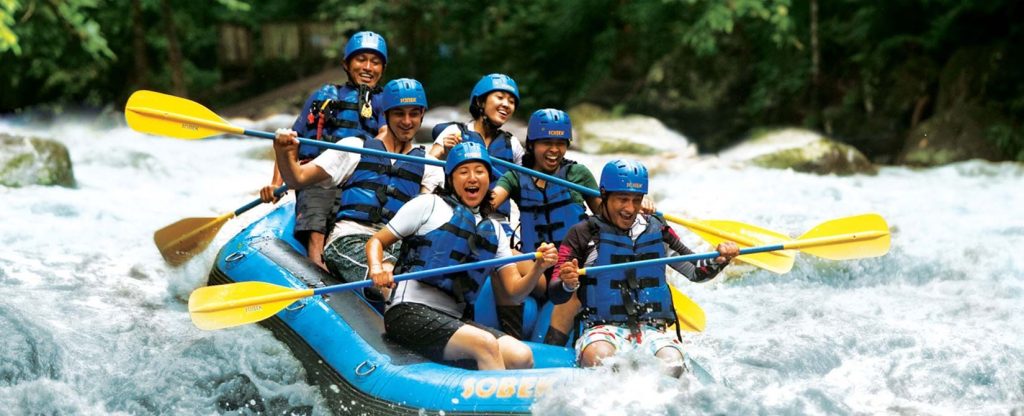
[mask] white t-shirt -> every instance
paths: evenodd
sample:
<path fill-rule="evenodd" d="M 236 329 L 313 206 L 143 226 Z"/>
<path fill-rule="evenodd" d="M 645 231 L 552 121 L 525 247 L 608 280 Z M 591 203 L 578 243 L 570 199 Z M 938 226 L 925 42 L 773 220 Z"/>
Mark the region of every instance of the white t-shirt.
<path fill-rule="evenodd" d="M 416 197 L 403 206 L 386 226 L 399 240 L 414 235 L 423 236 L 449 222 L 454 214 L 454 209 L 445 202 L 439 195 L 425 194 Z M 433 286 L 414 280 L 406 280 L 397 284 L 392 302 L 388 307 L 407 302 L 423 304 L 445 312 L 457 317 L 461 317 L 465 305 L 456 302 L 452 296 Z M 497 231 L 498 243 L 495 258 L 506 258 L 512 256 L 509 237 Z M 514 267 L 514 262 L 495 268 L 500 270 L 506 267 Z M 479 222 L 481 218 L 479 213 L 474 213 L 475 220 Z M 499 225 L 495 222 L 495 230 L 500 230 Z"/>
<path fill-rule="evenodd" d="M 525 153 L 525 149 L 518 139 L 518 138 L 511 134 L 509 138 L 511 143 L 513 158 L 513 164 L 522 165 L 522 160 Z M 444 137 L 450 134 L 458 134 L 462 132 L 457 124 L 452 124 L 448 126 L 439 134 L 434 143 L 444 148 Z M 467 130 L 475 132 L 475 121 L 471 121 L 466 123 Z"/>
<path fill-rule="evenodd" d="M 361 154 L 328 149 L 310 162 L 324 170 L 331 177 L 317 184 L 317 186 L 328 189 L 343 185 L 354 172 L 361 158 Z M 328 239 L 328 244 L 339 237 L 348 235 L 365 234 L 373 234 L 380 228 L 368 226 L 352 220 L 343 220 L 338 222 Z M 443 185 L 444 175 L 442 167 L 426 164 L 421 184 L 428 192 L 432 192 L 437 187 Z M 340 145 L 357 148 L 363 148 L 363 139 L 356 137 L 348 137 L 336 142 Z M 427 154 L 426 158 L 435 159 Z M 391 159 L 393 164 L 395 159 Z"/>

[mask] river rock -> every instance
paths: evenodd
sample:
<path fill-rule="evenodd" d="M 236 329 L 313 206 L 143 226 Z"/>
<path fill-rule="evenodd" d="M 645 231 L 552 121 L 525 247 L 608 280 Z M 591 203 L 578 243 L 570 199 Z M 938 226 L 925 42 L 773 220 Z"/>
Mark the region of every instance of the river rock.
<path fill-rule="evenodd" d="M 898 158 L 900 163 L 921 166 L 933 166 L 973 159 L 984 159 L 992 161 L 1001 161 L 1007 158 L 994 142 L 985 137 L 989 126 L 1000 124 L 1001 115 L 974 105 L 964 105 L 943 112 L 930 118 L 916 127 L 908 134 L 903 151 Z"/>
<path fill-rule="evenodd" d="M 686 137 L 668 128 L 660 121 L 651 117 L 640 115 L 629 115 L 610 119 L 588 118 L 578 122 L 574 120 L 574 137 L 579 137 L 578 147 L 586 152 L 600 154 L 623 154 L 643 156 L 658 155 L 665 157 L 694 157 L 697 153 L 697 146 L 689 142 Z"/>
<path fill-rule="evenodd" d="M 808 130 L 796 128 L 787 128 L 770 132 L 747 140 L 736 146 L 721 153 L 720 157 L 724 160 L 733 162 L 746 163 L 766 168 L 785 169 L 808 173 L 845 175 L 861 173 L 873 174 L 878 171 L 863 154 L 855 148 Z"/>
<path fill-rule="evenodd" d="M 75 185 L 75 181 L 68 149 L 61 143 L 52 140 L 14 136 L 0 133 L 0 185 L 11 187 L 18 187 L 32 185 L 53 185 L 71 187 Z"/>

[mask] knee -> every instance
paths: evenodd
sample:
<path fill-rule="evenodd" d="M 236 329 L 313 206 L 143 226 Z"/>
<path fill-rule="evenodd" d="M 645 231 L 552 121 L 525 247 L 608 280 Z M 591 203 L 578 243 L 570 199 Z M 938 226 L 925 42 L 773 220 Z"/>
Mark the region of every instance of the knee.
<path fill-rule="evenodd" d="M 615 350 L 614 346 L 607 342 L 598 341 L 591 344 L 584 348 L 580 357 L 580 363 L 581 367 L 592 367 L 600 365 L 603 359 L 614 354 Z"/>
<path fill-rule="evenodd" d="M 478 360 L 482 359 L 494 361 L 499 361 L 502 356 L 498 340 L 492 335 L 486 332 L 480 331 L 481 333 L 474 336 L 471 349 Z"/>
<path fill-rule="evenodd" d="M 657 351 L 655 355 L 665 363 L 664 374 L 671 377 L 678 378 L 685 372 L 684 354 L 679 349 L 672 347 L 663 347 Z"/>
<path fill-rule="evenodd" d="M 501 355 L 507 369 L 526 369 L 533 368 L 534 364 L 534 359 L 532 351 L 528 345 L 509 336 L 506 336 L 498 341 L 501 351 Z"/>

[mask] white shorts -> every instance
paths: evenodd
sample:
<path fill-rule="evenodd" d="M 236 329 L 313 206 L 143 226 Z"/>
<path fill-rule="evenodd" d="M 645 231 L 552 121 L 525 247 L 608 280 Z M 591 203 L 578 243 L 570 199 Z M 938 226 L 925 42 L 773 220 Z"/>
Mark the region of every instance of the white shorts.
<path fill-rule="evenodd" d="M 685 357 L 682 345 L 674 334 L 668 334 L 650 325 L 642 325 L 639 337 L 634 336 L 628 327 L 610 324 L 594 326 L 585 330 L 575 344 L 577 362 L 579 362 L 583 350 L 591 344 L 598 341 L 606 341 L 613 345 L 617 353 L 638 350 L 654 355 L 663 348 L 669 347 L 678 350 L 681 355 Z"/>

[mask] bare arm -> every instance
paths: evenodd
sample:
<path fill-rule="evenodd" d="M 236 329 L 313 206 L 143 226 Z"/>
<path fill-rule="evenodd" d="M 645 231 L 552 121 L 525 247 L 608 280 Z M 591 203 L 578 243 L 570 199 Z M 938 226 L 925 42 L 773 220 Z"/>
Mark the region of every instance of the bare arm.
<path fill-rule="evenodd" d="M 493 286 L 496 291 L 504 291 L 501 295 L 505 295 L 516 303 L 521 303 L 532 291 L 543 274 L 546 269 L 551 267 L 558 261 L 558 253 L 553 244 L 545 243 L 539 247 L 538 251 L 542 252 L 542 257 L 536 260 L 532 269 L 526 276 L 522 276 L 519 272 L 517 267 L 504 267 L 497 272 L 497 276 L 500 280 L 502 284 Z"/>
<path fill-rule="evenodd" d="M 493 209 L 496 209 L 508 199 L 509 195 L 509 191 L 500 186 L 495 186 L 492 192 L 491 205 Z"/>
<path fill-rule="evenodd" d="M 385 247 L 389 247 L 399 240 L 386 226 L 372 236 L 368 241 L 366 247 L 367 263 L 370 277 L 376 286 L 385 287 L 389 287 L 394 285 L 392 269 L 383 267 L 383 252 Z"/>
<path fill-rule="evenodd" d="M 309 163 L 301 166 L 298 162 L 298 152 L 299 144 L 296 131 L 288 129 L 277 129 L 274 145 L 277 170 L 291 189 L 300 189 L 330 178 L 329 174 L 317 165 Z"/>

